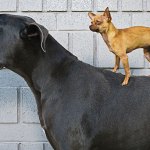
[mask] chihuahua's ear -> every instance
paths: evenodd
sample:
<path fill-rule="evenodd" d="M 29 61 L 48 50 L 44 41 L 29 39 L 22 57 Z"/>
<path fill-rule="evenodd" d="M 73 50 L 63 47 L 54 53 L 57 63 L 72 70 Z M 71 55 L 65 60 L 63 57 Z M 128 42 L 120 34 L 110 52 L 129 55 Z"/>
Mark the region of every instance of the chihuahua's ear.
<path fill-rule="evenodd" d="M 96 16 L 94 13 L 89 12 L 88 15 L 89 16 L 91 20 Z"/>
<path fill-rule="evenodd" d="M 112 20 L 112 19 L 108 6 L 105 10 L 103 15 L 107 17 L 109 22 L 110 21 Z"/>

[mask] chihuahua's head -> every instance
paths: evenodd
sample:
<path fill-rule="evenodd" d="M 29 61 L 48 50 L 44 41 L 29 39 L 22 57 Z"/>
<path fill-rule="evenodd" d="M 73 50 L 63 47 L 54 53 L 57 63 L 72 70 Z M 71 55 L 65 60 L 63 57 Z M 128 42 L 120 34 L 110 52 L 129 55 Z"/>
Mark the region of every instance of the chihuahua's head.
<path fill-rule="evenodd" d="M 96 32 L 103 33 L 107 32 L 108 28 L 109 28 L 109 24 L 110 24 L 112 19 L 111 16 L 110 12 L 108 7 L 107 7 L 102 15 L 98 14 L 96 14 L 89 12 L 88 14 L 91 20 L 91 25 L 89 27 L 91 31 Z"/>

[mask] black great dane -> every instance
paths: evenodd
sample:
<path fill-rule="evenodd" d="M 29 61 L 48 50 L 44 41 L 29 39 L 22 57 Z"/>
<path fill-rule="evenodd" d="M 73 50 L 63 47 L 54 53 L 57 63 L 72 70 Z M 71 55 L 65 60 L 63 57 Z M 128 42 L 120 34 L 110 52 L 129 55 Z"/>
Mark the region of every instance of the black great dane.
<path fill-rule="evenodd" d="M 123 75 L 114 73 L 88 65 L 80 61 L 73 55 L 64 48 L 49 34 L 47 29 L 37 23 L 32 19 L 28 17 L 0 14 L 0 68 L 6 67 L 20 75 L 25 79 L 35 96 L 38 109 L 38 113 L 41 125 L 45 131 L 47 138 L 55 150 L 150 150 L 150 77 L 131 77 L 129 85 L 123 88 L 120 84 L 124 77 Z"/>

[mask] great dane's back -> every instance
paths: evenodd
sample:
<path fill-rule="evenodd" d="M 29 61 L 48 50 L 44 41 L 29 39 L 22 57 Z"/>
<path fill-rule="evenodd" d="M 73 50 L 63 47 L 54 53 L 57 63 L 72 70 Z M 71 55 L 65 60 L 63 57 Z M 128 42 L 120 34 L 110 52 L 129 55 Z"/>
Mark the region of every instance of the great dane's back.
<path fill-rule="evenodd" d="M 5 67 L 12 70 L 22 76 L 27 82 L 35 96 L 37 104 L 40 122 L 46 133 L 47 138 L 55 150 L 150 150 L 150 77 L 132 77 L 128 86 L 123 87 L 119 84 L 123 79 L 123 75 L 100 69 L 91 66 L 80 61 L 73 55 L 66 50 L 48 34 L 47 29 L 37 23 L 32 19 L 27 17 L 8 15 L 0 15 L 0 67 Z"/>

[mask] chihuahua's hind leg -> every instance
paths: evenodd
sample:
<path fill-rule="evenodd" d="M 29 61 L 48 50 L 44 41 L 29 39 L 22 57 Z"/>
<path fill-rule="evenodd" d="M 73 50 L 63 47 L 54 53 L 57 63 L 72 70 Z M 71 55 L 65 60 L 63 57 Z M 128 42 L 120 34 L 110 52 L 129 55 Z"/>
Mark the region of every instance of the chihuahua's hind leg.
<path fill-rule="evenodd" d="M 128 83 L 130 76 L 130 71 L 128 59 L 128 56 L 126 54 L 120 57 L 120 58 L 124 68 L 125 72 L 125 76 L 124 80 L 122 84 L 123 86 L 128 84 Z"/>
<path fill-rule="evenodd" d="M 119 56 L 115 55 L 115 66 L 113 70 L 111 71 L 116 72 L 119 67 L 120 63 L 120 59 Z"/>
<path fill-rule="evenodd" d="M 144 48 L 144 55 L 146 59 L 150 62 L 150 47 L 146 47 L 148 48 Z"/>

